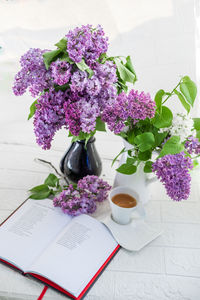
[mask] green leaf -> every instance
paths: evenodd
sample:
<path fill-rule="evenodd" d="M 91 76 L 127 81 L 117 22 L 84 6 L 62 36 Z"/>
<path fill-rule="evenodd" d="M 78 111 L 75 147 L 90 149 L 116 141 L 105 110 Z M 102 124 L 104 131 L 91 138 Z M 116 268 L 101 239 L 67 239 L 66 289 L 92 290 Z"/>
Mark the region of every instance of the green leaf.
<path fill-rule="evenodd" d="M 198 131 L 196 131 L 196 136 L 198 139 L 200 143 L 200 130 Z"/>
<path fill-rule="evenodd" d="M 145 173 L 151 173 L 152 171 L 152 166 L 153 162 L 151 161 L 147 161 L 145 164 L 144 169 L 143 169 Z"/>
<path fill-rule="evenodd" d="M 128 175 L 134 174 L 137 170 L 137 167 L 134 165 L 127 164 L 123 164 L 117 169 L 116 170 L 117 172 Z"/>
<path fill-rule="evenodd" d="M 85 62 L 83 58 L 80 63 L 76 63 L 77 67 L 82 71 L 85 71 L 89 74 L 89 78 L 91 78 L 94 72 L 93 72 Z"/>
<path fill-rule="evenodd" d="M 166 132 L 161 133 L 155 132 L 154 133 L 155 142 L 154 147 L 156 147 L 160 146 L 166 137 L 168 133 Z"/>
<path fill-rule="evenodd" d="M 66 50 L 67 46 L 67 42 L 66 38 L 62 38 L 59 42 L 54 45 L 58 47 L 57 48 L 63 51 L 64 50 Z"/>
<path fill-rule="evenodd" d="M 186 76 L 182 78 L 182 81 L 180 85 L 180 89 L 182 93 L 185 97 L 187 101 L 188 102 L 189 102 L 191 106 L 193 106 L 197 93 L 197 89 L 196 84 L 188 77 L 190 76 Z"/>
<path fill-rule="evenodd" d="M 189 113 L 191 108 L 189 104 L 187 103 L 184 97 L 181 93 L 176 90 L 174 90 L 174 92 L 178 97 L 181 103 L 187 112 L 188 113 Z"/>
<path fill-rule="evenodd" d="M 168 140 L 167 140 L 163 147 L 163 148 L 160 153 L 159 158 L 169 154 L 176 154 L 181 152 L 184 151 L 184 147 L 183 144 L 180 143 L 180 137 L 178 136 L 173 136 Z"/>
<path fill-rule="evenodd" d="M 127 133 L 123 132 L 118 133 L 120 134 L 115 134 L 117 135 L 123 138 L 123 139 L 127 139 Z"/>
<path fill-rule="evenodd" d="M 120 155 L 126 151 L 124 147 L 119 153 L 113 160 L 111 166 L 112 167 Z"/>
<path fill-rule="evenodd" d="M 158 109 L 160 110 L 161 105 L 162 103 L 162 99 L 165 94 L 165 91 L 162 89 L 160 90 L 156 93 L 155 98 L 154 100 Z"/>
<path fill-rule="evenodd" d="M 44 63 L 47 70 L 49 69 L 51 63 L 57 59 L 61 53 L 61 50 L 59 49 L 51 51 L 49 51 L 44 53 L 43 56 Z"/>
<path fill-rule="evenodd" d="M 126 64 L 125 65 L 128 70 L 132 72 L 135 76 L 135 81 L 137 81 L 137 76 L 134 69 L 130 56 L 127 56 L 126 59 Z"/>
<path fill-rule="evenodd" d="M 89 139 L 93 136 L 94 136 L 94 135 L 96 131 L 94 131 L 88 134 L 89 133 L 85 133 L 81 131 L 80 131 L 78 136 L 73 136 L 72 141 L 73 142 L 75 142 L 79 140 L 85 140 L 85 148 L 87 144 Z"/>
<path fill-rule="evenodd" d="M 133 145 L 135 136 L 134 131 L 129 131 L 127 134 L 127 139 L 129 143 Z"/>
<path fill-rule="evenodd" d="M 63 91 L 67 91 L 65 90 L 69 88 L 69 83 L 67 83 L 65 84 L 60 86 L 58 85 L 54 85 L 55 91 L 59 91 L 59 90 Z"/>
<path fill-rule="evenodd" d="M 118 70 L 117 73 L 118 79 L 117 84 L 118 94 L 119 94 L 123 91 L 125 91 L 125 94 L 128 90 L 128 86 L 124 83 L 127 83 L 125 82 L 121 79 Z"/>
<path fill-rule="evenodd" d="M 102 65 L 103 64 L 106 62 L 107 58 L 108 58 L 106 53 L 101 53 L 100 58 L 99 56 L 99 61 Z"/>
<path fill-rule="evenodd" d="M 74 64 L 74 61 L 72 61 L 67 52 L 63 53 L 59 58 L 61 61 L 65 61 L 71 64 Z"/>
<path fill-rule="evenodd" d="M 30 111 L 28 116 L 28 120 L 34 116 L 32 115 L 34 115 L 37 108 L 36 109 L 37 100 L 36 100 L 31 104 L 30 109 Z"/>
<path fill-rule="evenodd" d="M 194 124 L 195 131 L 196 129 L 197 131 L 200 130 L 200 118 L 193 118 Z"/>
<path fill-rule="evenodd" d="M 46 199 L 51 193 L 50 189 L 48 192 L 42 192 L 34 193 L 28 197 L 31 199 L 39 200 Z"/>
<path fill-rule="evenodd" d="M 199 163 L 197 159 L 193 160 L 193 168 L 197 168 L 195 167 L 199 166 Z"/>
<path fill-rule="evenodd" d="M 51 173 L 50 173 L 47 178 L 46 178 L 44 183 L 49 186 L 54 187 L 56 187 L 58 182 L 59 182 L 59 178 L 55 175 Z"/>
<path fill-rule="evenodd" d="M 49 189 L 47 185 L 45 184 L 40 185 L 36 186 L 29 190 L 31 192 L 45 192 L 49 191 Z"/>
<path fill-rule="evenodd" d="M 73 135 L 69 130 L 68 137 L 73 137 Z"/>
<path fill-rule="evenodd" d="M 131 157 L 127 157 L 126 164 L 128 165 L 132 165 L 136 162 L 136 158 L 134 157 L 135 158 Z"/>
<path fill-rule="evenodd" d="M 148 150 L 144 152 L 139 152 L 138 155 L 139 160 L 144 161 L 149 160 L 150 159 L 152 155 L 152 151 Z"/>
<path fill-rule="evenodd" d="M 114 60 L 117 67 L 118 73 L 119 71 L 120 76 L 123 81 L 128 82 L 134 83 L 136 80 L 136 75 L 133 73 L 124 65 L 123 64 L 117 57 L 115 60 Z"/>
<path fill-rule="evenodd" d="M 150 132 L 145 132 L 145 133 L 138 135 L 135 137 L 134 142 L 138 145 L 139 149 L 142 152 L 146 152 L 144 151 L 148 150 L 154 145 L 155 141 L 154 135 Z"/>
<path fill-rule="evenodd" d="M 171 111 L 168 107 L 164 106 L 162 106 L 162 109 L 160 113 L 157 112 L 156 115 L 152 121 L 155 127 L 159 128 L 163 128 L 171 126 L 173 117 L 173 115 Z"/>
<path fill-rule="evenodd" d="M 104 131 L 105 133 L 106 129 L 105 126 L 105 122 L 102 121 L 100 117 L 97 117 L 96 122 L 96 130 L 100 131 Z"/>

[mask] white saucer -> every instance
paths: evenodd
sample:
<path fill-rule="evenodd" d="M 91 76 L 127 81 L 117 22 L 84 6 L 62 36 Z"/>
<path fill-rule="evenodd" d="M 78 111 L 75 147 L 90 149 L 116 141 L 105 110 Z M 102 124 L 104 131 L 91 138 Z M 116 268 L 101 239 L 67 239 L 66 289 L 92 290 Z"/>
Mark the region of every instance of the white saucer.
<path fill-rule="evenodd" d="M 107 226 L 107 227 L 111 232 L 116 241 L 124 248 L 127 250 L 132 251 L 139 251 L 149 243 L 159 236 L 163 231 L 158 225 L 150 225 L 145 222 L 144 219 L 133 219 L 130 224 L 125 225 L 121 225 L 117 223 L 112 219 L 111 215 L 108 215 L 103 219 L 100 221 Z"/>

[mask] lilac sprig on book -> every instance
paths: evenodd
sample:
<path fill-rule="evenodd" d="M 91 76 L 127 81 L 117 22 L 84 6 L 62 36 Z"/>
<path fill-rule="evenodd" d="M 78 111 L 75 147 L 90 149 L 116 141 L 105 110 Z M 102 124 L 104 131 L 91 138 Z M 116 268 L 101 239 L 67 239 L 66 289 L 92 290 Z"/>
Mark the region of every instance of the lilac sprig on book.
<path fill-rule="evenodd" d="M 86 213 L 92 213 L 96 210 L 97 206 L 96 207 L 96 202 L 101 202 L 108 198 L 108 191 L 112 188 L 109 184 L 96 176 L 91 176 L 89 175 L 79 180 L 77 186 L 71 184 L 65 189 L 61 192 L 59 196 L 58 196 L 53 199 L 53 203 L 55 207 L 61 207 L 62 211 L 72 216 L 75 216 Z"/>
<path fill-rule="evenodd" d="M 51 172 L 45 180 L 43 184 L 35 187 L 30 190 L 31 194 L 28 198 L 39 200 L 50 198 L 54 195 L 53 204 L 56 207 L 60 207 L 63 212 L 71 216 L 76 216 L 82 214 L 92 213 L 96 211 L 97 206 L 96 203 L 106 200 L 108 196 L 108 191 L 112 188 L 108 183 L 97 176 L 91 175 L 86 176 L 79 180 L 77 184 L 71 184 L 63 185 L 60 181 L 62 180 L 52 173 Z"/>

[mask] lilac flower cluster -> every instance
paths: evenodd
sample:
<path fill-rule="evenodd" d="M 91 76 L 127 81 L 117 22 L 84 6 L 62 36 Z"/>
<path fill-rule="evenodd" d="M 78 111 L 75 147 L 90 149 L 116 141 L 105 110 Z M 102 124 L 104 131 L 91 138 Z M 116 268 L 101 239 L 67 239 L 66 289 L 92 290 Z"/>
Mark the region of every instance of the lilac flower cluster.
<path fill-rule="evenodd" d="M 65 97 L 65 93 L 61 91 L 56 92 L 53 88 L 41 95 L 38 100 L 36 106 L 37 107 L 34 118 L 34 131 L 36 136 L 36 140 L 39 145 L 44 149 L 50 149 L 51 145 L 51 142 L 56 131 L 60 129 L 65 123 L 65 114 L 64 107 Z"/>
<path fill-rule="evenodd" d="M 74 102 L 70 100 L 69 100 L 64 104 L 65 114 L 65 121 L 68 126 L 70 131 L 73 135 L 78 136 L 81 129 L 80 116 L 81 111 L 80 113 L 78 102 Z"/>
<path fill-rule="evenodd" d="M 102 28 L 98 25 L 94 30 L 90 25 L 86 25 L 71 31 L 67 35 L 67 54 L 75 63 L 71 64 L 67 61 L 58 58 L 52 62 L 48 70 L 46 70 L 42 55 L 48 50 L 31 49 L 21 57 L 21 71 L 16 75 L 13 90 L 16 95 L 21 95 L 25 93 L 28 88 L 33 97 L 40 95 L 38 102 L 34 120 L 34 127 L 37 143 L 45 149 L 49 149 L 55 132 L 64 125 L 69 129 L 72 134 L 78 136 L 81 131 L 85 133 L 90 133 L 95 130 L 97 117 L 101 117 L 102 112 L 107 105 L 111 105 L 115 102 L 117 95 L 117 89 L 115 85 L 117 81 L 116 66 L 112 61 L 107 61 L 102 64 L 97 61 L 101 53 L 106 53 L 108 44 Z M 87 71 L 82 71 L 77 67 L 76 62 L 80 62 L 83 57 L 85 61 L 90 67 L 90 77 Z M 56 85 L 62 86 L 62 90 L 66 83 L 65 92 L 57 92 L 58 88 Z"/>
<path fill-rule="evenodd" d="M 200 153 L 200 143 L 198 139 L 192 136 L 190 136 L 185 143 L 185 147 L 189 154 L 194 154 L 199 155 Z"/>
<path fill-rule="evenodd" d="M 59 195 L 53 199 L 53 203 L 55 207 L 61 207 L 62 211 L 72 216 L 75 216 L 86 213 L 93 213 L 96 209 L 96 201 L 101 202 L 107 198 L 108 192 L 111 188 L 108 183 L 104 181 L 96 176 L 89 176 L 89 175 L 78 181 L 77 189 L 72 186 L 74 185 L 69 185 L 67 189 L 62 191 Z"/>
<path fill-rule="evenodd" d="M 134 125 L 136 123 L 140 120 L 143 120 L 147 118 L 153 118 L 155 114 L 155 102 L 151 99 L 150 95 L 143 92 L 139 94 L 138 91 L 131 90 L 128 96 L 123 92 L 118 96 L 114 104 L 107 105 L 103 113 L 102 120 L 107 122 L 109 129 L 115 133 L 115 134 L 119 134 L 125 127 L 125 122 L 129 117 L 132 121 Z"/>
<path fill-rule="evenodd" d="M 135 124 L 138 120 L 143 120 L 147 118 L 151 119 L 152 118 L 154 117 L 155 113 L 155 103 L 151 98 L 150 94 L 149 93 L 145 94 L 146 93 L 142 92 L 139 94 L 138 91 L 136 91 L 132 89 L 129 94 L 128 96 L 128 100 L 130 112 L 130 117 L 134 120 Z"/>
<path fill-rule="evenodd" d="M 189 172 L 193 167 L 191 158 L 185 156 L 184 152 L 173 155 L 167 155 L 163 157 L 158 159 L 153 163 L 152 168 L 153 171 L 164 185 L 166 189 L 168 196 L 172 198 L 173 200 L 178 201 L 188 198 L 190 193 L 190 186 L 191 178 Z"/>
<path fill-rule="evenodd" d="M 117 80 L 116 73 L 116 69 L 115 65 L 111 62 L 107 62 L 103 65 L 96 62 L 93 68 L 94 75 L 89 79 L 87 72 L 83 72 L 79 70 L 75 71 L 71 77 L 69 95 L 68 100 L 65 105 L 66 123 L 68 125 L 69 129 L 72 134 L 77 136 L 81 130 L 86 133 L 89 133 L 95 130 L 96 122 L 96 118 L 101 115 L 101 113 L 105 107 L 110 103 L 114 103 L 117 96 L 117 90 L 114 85 Z"/>
<path fill-rule="evenodd" d="M 21 69 L 16 75 L 13 87 L 13 91 L 16 96 L 21 95 L 25 93 L 28 88 L 32 96 L 35 97 L 41 92 L 45 89 L 46 89 L 52 86 L 52 83 L 51 72 L 46 70 L 42 55 L 48 50 L 35 49 L 31 49 L 22 56 L 20 62 L 22 68 Z"/>
<path fill-rule="evenodd" d="M 82 59 L 83 58 L 86 60 L 87 64 L 91 66 L 92 63 L 98 58 L 99 58 L 100 54 L 103 53 L 107 52 L 108 44 L 108 38 L 106 37 L 104 32 L 101 26 L 99 24 L 94 30 L 91 25 L 88 25 L 84 26 L 84 25 L 80 27 L 76 27 L 74 30 L 70 30 L 66 36 L 67 38 L 67 48 L 69 55 L 69 56 L 74 62 L 79 63 Z"/>
<path fill-rule="evenodd" d="M 63 85 L 67 83 L 69 80 L 71 76 L 71 73 L 72 67 L 69 63 L 65 61 L 62 61 L 59 59 L 57 60 L 51 64 L 51 70 L 53 79 L 55 83 L 59 85 Z"/>
<path fill-rule="evenodd" d="M 81 178 L 78 183 L 78 188 L 82 190 L 88 191 L 88 192 L 92 193 L 92 199 L 95 201 L 101 202 L 106 199 L 108 195 L 108 192 L 111 188 L 111 186 L 105 181 L 101 179 L 96 176 L 92 175 L 87 175 L 89 176 L 85 176 L 82 180 Z"/>

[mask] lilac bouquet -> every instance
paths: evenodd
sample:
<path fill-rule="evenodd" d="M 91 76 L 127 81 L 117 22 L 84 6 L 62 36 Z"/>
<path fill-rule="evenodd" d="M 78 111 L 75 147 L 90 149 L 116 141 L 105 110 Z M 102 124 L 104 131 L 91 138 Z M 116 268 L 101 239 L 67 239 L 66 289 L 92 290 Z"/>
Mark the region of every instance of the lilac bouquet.
<path fill-rule="evenodd" d="M 136 77 L 129 55 L 124 61 L 121 57 L 110 57 L 107 55 L 108 45 L 108 40 L 100 24 L 95 29 L 90 25 L 86 25 L 71 30 L 54 46 L 58 47 L 54 51 L 37 49 L 31 49 L 20 58 L 21 70 L 16 74 L 13 89 L 15 95 L 22 95 L 28 90 L 32 96 L 36 99 L 30 107 L 30 113 L 28 119 L 34 116 L 34 129 L 37 143 L 44 149 L 50 149 L 55 132 L 63 127 L 69 131 L 69 136 L 73 136 L 73 141 L 86 139 L 86 141 L 95 134 L 96 130 L 105 131 L 105 125 L 102 116 L 107 106 L 111 106 L 115 103 L 117 96 L 122 90 L 127 91 L 127 82 L 135 83 Z"/>
<path fill-rule="evenodd" d="M 164 184 L 168 196 L 177 201 L 188 198 L 190 191 L 190 183 L 191 181 L 190 172 L 197 163 L 197 159 L 200 155 L 200 118 L 192 118 L 189 114 L 196 98 L 197 90 L 195 83 L 187 76 L 184 76 L 170 93 L 160 89 L 156 94 L 153 100 L 149 94 L 132 90 L 127 94 L 123 92 L 118 95 L 114 103 L 106 107 L 102 115 L 102 120 L 106 122 L 110 130 L 124 139 L 130 144 L 129 150 L 123 148 L 119 155 L 114 159 L 114 163 L 118 156 L 127 151 L 127 160 L 116 171 L 128 175 L 136 173 L 138 168 L 142 166 L 145 173 L 149 173 L 154 172 L 160 181 Z M 179 100 L 185 109 L 187 113 L 178 113 L 173 115 L 172 111 L 164 104 L 174 95 L 178 97 Z"/>

